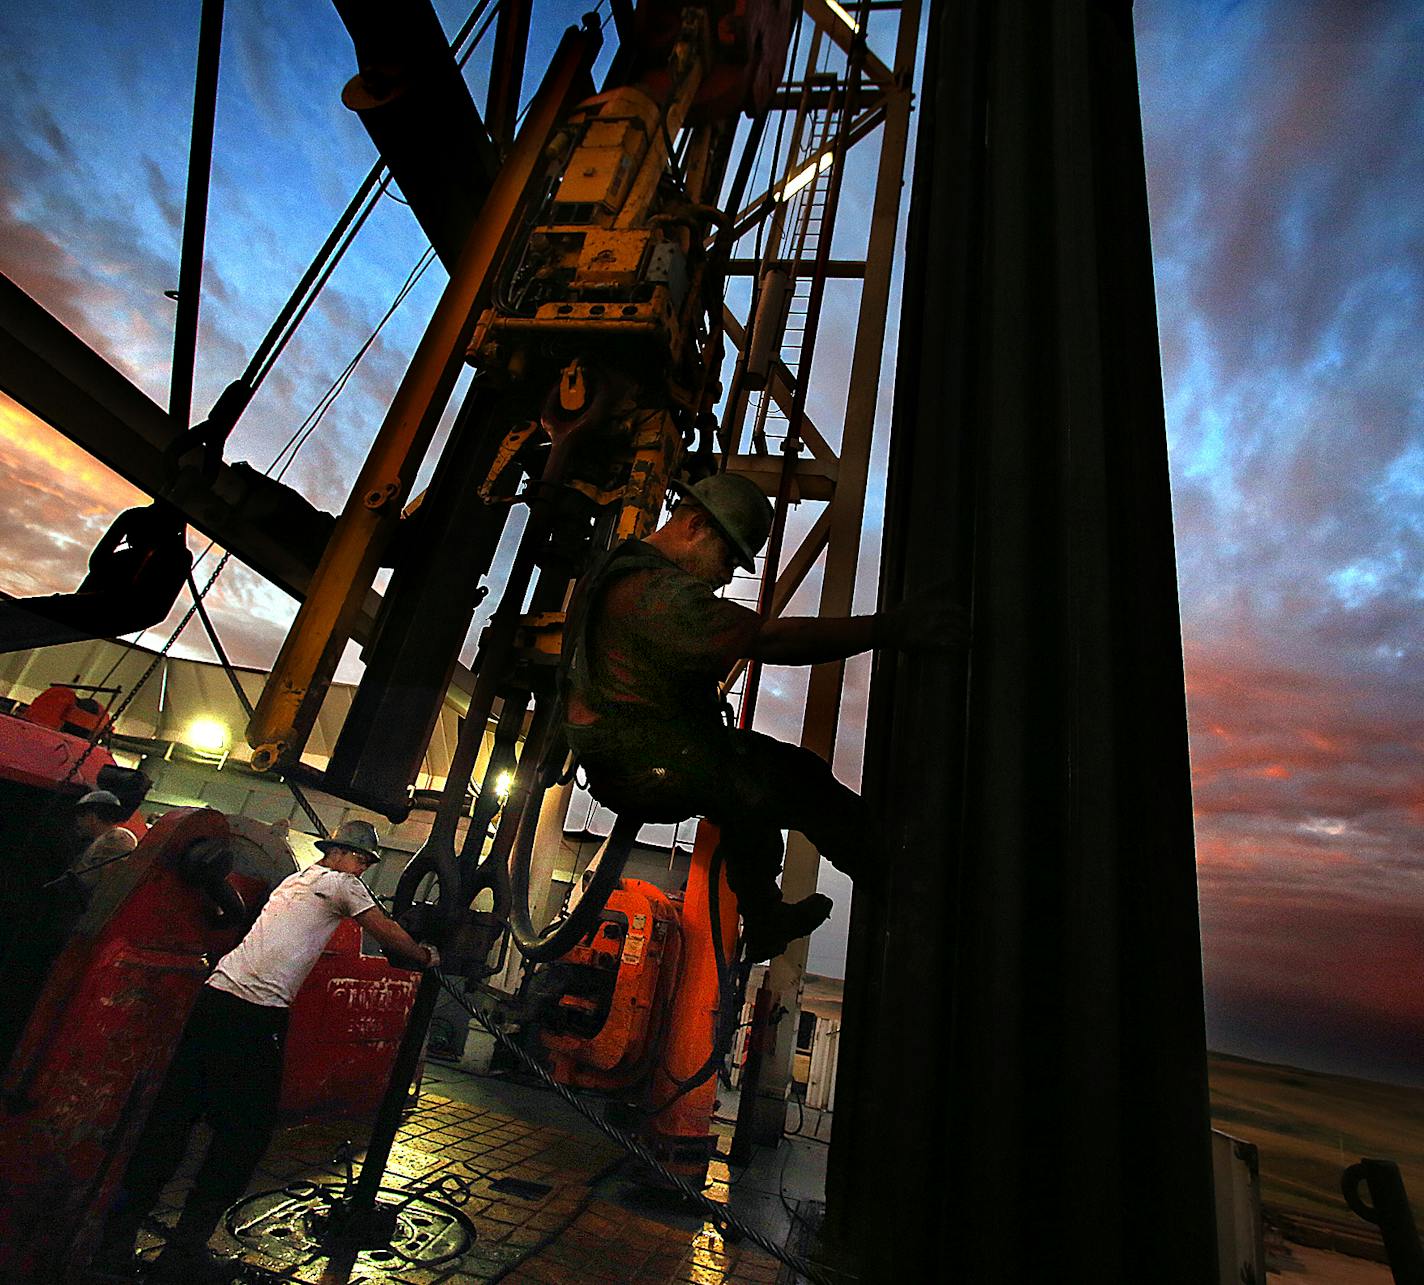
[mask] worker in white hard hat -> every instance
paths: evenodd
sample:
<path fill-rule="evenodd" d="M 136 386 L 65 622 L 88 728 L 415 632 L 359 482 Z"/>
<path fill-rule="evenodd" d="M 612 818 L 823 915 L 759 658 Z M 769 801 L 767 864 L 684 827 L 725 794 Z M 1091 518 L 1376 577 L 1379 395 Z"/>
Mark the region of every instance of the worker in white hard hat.
<path fill-rule="evenodd" d="M 376 831 L 367 820 L 347 820 L 329 838 L 317 841 L 323 858 L 278 884 L 240 945 L 223 957 L 206 981 L 126 1171 L 121 1192 L 106 1225 L 99 1260 L 109 1267 L 131 1262 L 137 1232 L 181 1163 L 192 1124 L 204 1117 L 214 1130 L 212 1140 L 177 1224 L 154 1265 L 152 1278 L 179 1281 L 225 1279 L 205 1248 L 225 1209 L 244 1193 L 274 1131 L 282 1077 L 283 1044 L 290 1005 L 341 919 L 353 917 L 388 953 L 410 968 L 426 969 L 440 962 L 435 947 L 417 942 L 379 907 L 360 877 L 382 856 Z"/>
<path fill-rule="evenodd" d="M 824 760 L 809 750 L 726 725 L 718 685 L 739 658 L 783 665 L 807 665 L 838 660 L 878 647 L 914 649 L 965 645 L 965 613 L 946 601 L 918 602 L 873 615 L 842 618 L 763 618 L 716 593 L 731 581 L 736 566 L 750 572 L 772 526 L 772 507 L 754 482 L 735 474 L 717 474 L 685 489 L 669 520 L 648 538 L 621 544 L 591 569 L 575 591 L 565 631 L 561 675 L 568 743 L 579 757 L 595 799 L 613 809 L 664 822 L 702 815 L 721 827 L 720 853 L 744 923 L 743 949 L 751 961 L 772 958 L 827 919 L 833 903 L 821 893 L 787 904 L 778 885 L 784 829 L 801 831 L 833 865 L 851 875 L 873 844 L 861 797 L 837 780 Z"/>
<path fill-rule="evenodd" d="M 137 847 L 137 836 L 120 825 L 130 812 L 112 791 L 96 789 L 88 792 L 76 802 L 72 820 L 74 838 L 72 851 L 78 855 L 73 867 L 76 871 L 130 853 Z"/>

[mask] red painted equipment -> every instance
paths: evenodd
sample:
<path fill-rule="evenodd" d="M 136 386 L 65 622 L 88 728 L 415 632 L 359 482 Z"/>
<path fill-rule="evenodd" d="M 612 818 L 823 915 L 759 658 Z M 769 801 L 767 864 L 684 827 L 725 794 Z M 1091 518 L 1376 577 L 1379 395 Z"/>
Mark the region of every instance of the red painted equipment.
<path fill-rule="evenodd" d="M 715 1047 L 719 1020 L 726 980 L 718 970 L 718 950 L 725 965 L 736 950 L 738 906 L 719 868 L 715 917 L 710 882 L 712 855 L 718 843 L 718 830 L 704 821 L 698 829 L 684 903 L 676 907 L 659 889 L 641 880 L 625 879 L 612 895 L 594 934 L 545 969 L 535 986 L 544 996 L 541 1040 L 549 1055 L 551 1074 L 562 1083 L 616 1094 L 635 1111 L 645 1137 L 657 1156 L 672 1169 L 701 1180 L 711 1153 L 710 1120 L 717 1092 Z"/>
<path fill-rule="evenodd" d="M 719 977 L 718 956 L 729 962 L 736 952 L 738 905 L 719 862 L 716 867 L 715 900 L 712 885 L 713 856 L 720 841 L 720 831 L 704 819 L 697 828 L 682 915 L 685 958 L 682 977 L 670 1016 L 664 1049 L 645 1097 L 646 1107 L 655 1112 L 646 1129 L 652 1149 L 670 1168 L 702 1179 L 712 1151 L 710 1123 L 717 1095 L 715 1042 L 723 1007 L 738 1005 L 737 997 L 722 993 L 730 984 L 730 967 Z"/>
<path fill-rule="evenodd" d="M 34 699 L 21 715 L 0 714 L 0 780 L 80 795 L 96 787 L 100 769 L 115 762 L 106 750 L 96 745 L 71 778 L 70 769 L 81 759 L 95 730 L 107 727 L 108 715 L 91 699 L 81 700 L 70 687 L 52 686 Z"/>
<path fill-rule="evenodd" d="M 395 967 L 383 957 L 361 955 L 361 929 L 353 920 L 342 921 L 292 1005 L 287 1036 L 281 1108 L 288 1115 L 371 1115 L 379 1105 L 419 984 L 419 974 Z"/>
<path fill-rule="evenodd" d="M 236 889 L 251 914 L 278 881 L 297 868 L 284 842 L 262 823 L 205 809 L 179 809 L 162 816 L 130 857 L 53 887 L 39 904 L 41 933 L 58 923 L 63 941 L 47 971 L 32 981 L 40 990 L 33 1008 L 0 1002 L 15 1050 L 0 1085 L 0 1280 L 58 1281 L 85 1262 L 200 987 L 215 961 L 235 945 L 247 918 L 218 922 L 217 906 L 204 890 L 231 864 L 225 899 Z M 360 952 L 360 928 L 343 922 L 293 1005 L 282 1104 L 287 1114 L 370 1113 L 380 1098 L 417 986 L 412 974 Z M 6 959 L 5 981 L 25 953 L 18 949 Z"/>
<path fill-rule="evenodd" d="M 0 1085 L 0 1276 L 7 1280 L 61 1280 L 87 1250 L 97 1211 L 106 1209 L 211 959 L 235 944 L 239 926 L 217 926 L 215 905 L 193 880 L 203 841 L 224 841 L 229 831 L 224 817 L 210 810 L 182 809 L 162 817 L 132 856 L 91 876 L 87 904 L 48 975 Z"/>

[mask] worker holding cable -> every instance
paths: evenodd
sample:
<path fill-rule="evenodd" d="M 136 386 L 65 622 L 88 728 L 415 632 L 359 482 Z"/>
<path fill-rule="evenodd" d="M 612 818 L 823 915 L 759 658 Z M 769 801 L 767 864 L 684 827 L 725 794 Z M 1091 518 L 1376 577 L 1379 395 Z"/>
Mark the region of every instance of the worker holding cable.
<path fill-rule="evenodd" d="M 226 1208 L 243 1194 L 270 1140 L 276 1120 L 283 1065 L 283 1043 L 290 1005 L 342 918 L 351 917 L 398 961 L 420 970 L 439 964 L 436 948 L 417 942 L 379 907 L 359 876 L 381 858 L 377 836 L 370 822 L 349 819 L 316 845 L 324 852 L 320 861 L 280 882 L 238 946 L 222 958 L 205 983 L 125 1173 L 120 1194 L 106 1224 L 96 1266 L 121 1270 L 132 1263 L 136 1234 L 181 1163 L 193 1123 L 206 1118 L 214 1135 L 178 1222 L 154 1265 L 157 1279 L 194 1282 L 211 1278 L 225 1280 L 208 1257 L 206 1245 Z"/>
<path fill-rule="evenodd" d="M 862 799 L 836 779 L 826 761 L 807 749 L 728 725 L 718 685 L 739 658 L 784 665 L 809 665 L 843 659 L 882 646 L 910 650 L 963 645 L 968 635 L 963 611 L 947 602 L 917 602 L 865 617 L 767 619 L 716 594 L 739 566 L 750 572 L 772 526 L 772 507 L 754 482 L 737 475 L 719 473 L 685 489 L 668 522 L 644 540 L 620 544 L 589 571 L 574 593 L 565 634 L 562 680 L 568 746 L 579 756 L 595 799 L 614 810 L 665 823 L 700 815 L 720 826 L 720 853 L 744 922 L 744 947 L 748 960 L 771 959 L 826 920 L 833 902 L 819 893 L 788 904 L 779 890 L 783 830 L 799 830 L 837 868 L 854 877 L 859 862 L 875 845 Z"/>

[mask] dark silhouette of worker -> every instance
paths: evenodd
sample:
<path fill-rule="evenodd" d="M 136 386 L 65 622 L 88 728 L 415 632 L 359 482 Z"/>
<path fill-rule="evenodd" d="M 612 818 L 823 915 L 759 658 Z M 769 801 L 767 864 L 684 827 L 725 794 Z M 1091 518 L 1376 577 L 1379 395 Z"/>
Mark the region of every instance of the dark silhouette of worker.
<path fill-rule="evenodd" d="M 120 827 L 120 822 L 133 813 L 133 808 L 126 808 L 117 795 L 108 790 L 101 789 L 88 792 L 77 801 L 72 819 L 73 843 L 76 867 L 87 868 L 131 852 L 137 847 L 137 837 L 129 830 Z"/>
<path fill-rule="evenodd" d="M 837 660 L 878 647 L 909 649 L 962 645 L 967 637 L 963 612 L 946 602 L 917 602 L 859 618 L 763 618 L 716 593 L 739 567 L 750 570 L 771 529 L 772 507 L 752 481 L 723 473 L 679 490 L 683 498 L 668 521 L 648 538 L 619 545 L 585 574 L 572 601 L 565 636 L 562 678 L 568 744 L 581 760 L 593 797 L 610 808 L 662 823 L 702 815 L 721 827 L 720 853 L 744 922 L 744 948 L 749 961 L 773 958 L 827 919 L 833 902 L 819 892 L 794 903 L 784 902 L 779 885 L 783 830 L 801 831 L 835 867 L 851 875 L 875 845 L 862 799 L 835 778 L 826 762 L 809 750 L 727 725 L 718 688 L 734 662 L 747 657 L 769 664 L 807 665 Z"/>
<path fill-rule="evenodd" d="M 352 917 L 406 967 L 425 969 L 440 963 L 436 948 L 418 943 L 377 905 L 359 876 L 382 855 L 371 823 L 352 819 L 316 845 L 324 851 L 320 861 L 280 882 L 242 942 L 219 961 L 201 992 L 127 1168 L 119 1196 L 106 1224 L 96 1265 L 105 1270 L 122 1270 L 131 1265 L 137 1232 L 182 1161 L 190 1129 L 202 1117 L 212 1125 L 213 1137 L 177 1224 L 154 1265 L 155 1279 L 189 1283 L 232 1278 L 208 1257 L 207 1244 L 226 1208 L 243 1194 L 268 1144 L 276 1122 L 283 1067 L 283 1044 L 290 1004 L 342 918 Z"/>
<path fill-rule="evenodd" d="M 0 651 L 12 651 L 87 639 L 115 637 L 148 628 L 165 619 L 186 581 L 192 564 L 183 513 L 167 502 L 158 499 L 149 505 L 128 509 L 118 515 L 90 554 L 86 576 L 74 593 L 12 600 L 0 604 Z"/>

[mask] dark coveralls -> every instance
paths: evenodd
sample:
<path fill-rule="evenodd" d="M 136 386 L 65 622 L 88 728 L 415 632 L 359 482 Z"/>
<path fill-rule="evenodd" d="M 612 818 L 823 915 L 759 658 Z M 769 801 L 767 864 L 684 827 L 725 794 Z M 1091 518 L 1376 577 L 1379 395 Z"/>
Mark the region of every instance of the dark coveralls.
<path fill-rule="evenodd" d="M 572 602 L 566 636 L 564 695 L 568 744 L 580 757 L 593 796 L 607 807 L 662 823 L 701 815 L 719 826 L 728 882 L 749 927 L 781 899 L 782 830 L 801 831 L 836 868 L 853 875 L 869 840 L 866 811 L 859 796 L 836 779 L 825 761 L 808 750 L 726 725 L 717 685 L 747 649 L 760 624 L 754 612 L 716 596 L 710 585 L 686 573 L 644 541 L 619 545 L 583 578 Z"/>
<path fill-rule="evenodd" d="M 200 1244 L 209 1238 L 225 1209 L 243 1194 L 274 1133 L 283 1072 L 283 1058 L 288 1009 L 255 1005 L 227 992 L 203 986 L 124 1180 L 124 1204 L 109 1235 L 131 1244 L 143 1216 L 156 1205 L 159 1195 L 182 1161 L 193 1121 L 204 1118 L 213 1128 L 212 1138 L 172 1238 L 179 1243 Z"/>

